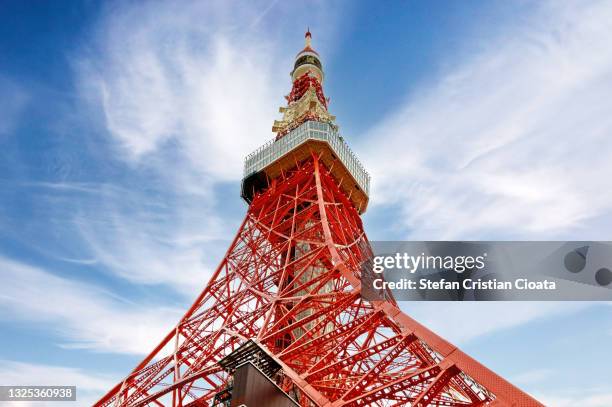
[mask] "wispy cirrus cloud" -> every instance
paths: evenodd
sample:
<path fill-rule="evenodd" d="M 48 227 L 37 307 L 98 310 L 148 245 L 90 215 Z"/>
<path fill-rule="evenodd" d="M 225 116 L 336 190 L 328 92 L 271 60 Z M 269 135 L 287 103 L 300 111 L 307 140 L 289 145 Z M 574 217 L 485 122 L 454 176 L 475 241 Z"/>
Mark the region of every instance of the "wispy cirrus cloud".
<path fill-rule="evenodd" d="M 546 406 L 563 407 L 577 406 L 598 407 L 608 407 L 612 401 L 612 393 L 609 386 L 597 386 L 593 384 L 586 386 L 563 386 L 558 384 L 560 378 L 565 374 L 557 369 L 541 368 L 536 367 L 513 376 L 509 378 L 511 382 L 525 388 L 540 389 L 533 392 L 535 397 Z M 541 390 L 542 386 L 548 389 L 545 391 Z M 552 387 L 554 391 L 549 390 Z"/>
<path fill-rule="evenodd" d="M 80 239 L 86 249 L 86 259 L 95 261 L 97 265 L 128 281 L 138 284 L 167 286 L 190 299 L 203 288 L 217 263 L 226 241 L 221 237 L 229 231 L 221 222 L 219 215 L 214 212 L 212 199 L 184 191 L 164 190 L 162 186 L 152 182 L 143 188 L 111 184 L 96 185 L 91 193 L 80 195 L 78 205 L 71 206 L 71 228 L 76 238 Z"/>
<path fill-rule="evenodd" d="M 538 368 L 526 371 L 512 377 L 511 382 L 522 385 L 525 384 L 530 384 L 541 381 L 553 375 L 554 371 L 550 369 L 542 368 Z"/>
<path fill-rule="evenodd" d="M 165 188 L 165 181 L 150 176 L 146 181 L 136 175 L 131 181 L 81 182 L 72 181 L 54 182 L 3 182 L 3 190 L 6 196 L 26 195 L 36 203 L 29 218 L 20 219 L 21 207 L 8 198 L 2 222 L 4 234 L 29 247 L 36 253 L 48 259 L 86 267 L 85 276 L 95 279 L 106 273 L 137 284 L 150 286 L 152 294 L 157 286 L 168 288 L 190 300 L 205 284 L 225 249 L 227 242 L 220 237 L 230 233 L 233 224 L 220 222 L 214 211 L 214 201 L 205 196 Z"/>
<path fill-rule="evenodd" d="M 570 315 L 592 305 L 586 302 L 490 302 L 484 307 L 482 302 L 441 302 L 400 302 L 401 309 L 438 334 L 456 344 L 461 345 L 479 337 L 497 332 L 511 329 L 535 321 L 561 315 Z"/>
<path fill-rule="evenodd" d="M 291 7 L 273 2 L 257 2 L 246 4 L 227 2 L 200 2 L 187 0 L 172 5 L 162 2 L 150 2 L 110 8 L 101 20 L 95 38 L 95 46 L 76 62 L 85 95 L 102 110 L 105 125 L 109 135 L 117 141 L 126 160 L 138 162 L 153 157 L 161 158 L 170 148 L 194 170 L 219 181 L 240 179 L 244 156 L 272 137 L 271 127 L 290 85 L 287 74 L 292 67 L 292 57 L 301 45 L 301 30 L 296 31 L 293 23 L 305 9 L 309 10 L 311 23 L 321 27 L 317 35 L 324 38 L 336 24 L 325 24 L 335 19 L 338 11 L 322 3 Z M 326 11 L 317 15 L 317 8 Z"/>
<path fill-rule="evenodd" d="M 224 219 L 227 195 L 219 196 L 217 190 L 232 182 L 236 193 L 230 197 L 238 202 L 237 186 L 241 177 L 244 156 L 272 137 L 271 127 L 290 85 L 288 75 L 294 53 L 302 45 L 301 28 L 296 34 L 294 22 L 305 18 L 300 11 L 307 7 L 310 11 L 310 24 L 320 26 L 317 35 L 324 38 L 337 25 L 324 23 L 337 17 L 335 8 L 316 3 L 291 8 L 273 1 L 239 5 L 228 2 L 202 2 L 186 0 L 171 5 L 165 2 L 117 3 L 107 8 L 99 20 L 90 40 L 74 58 L 76 77 L 85 105 L 84 112 L 100 124 L 104 140 L 110 144 L 111 161 L 119 162 L 127 177 L 108 181 L 92 199 L 80 201 L 74 220 L 79 233 L 100 265 L 123 278 L 140 283 L 169 285 L 189 297 L 202 288 L 223 252 L 215 246 L 218 240 L 229 241 L 234 231 Z M 241 214 L 231 214 L 236 226 Z M 326 10 L 313 18 L 317 9 Z"/>
<path fill-rule="evenodd" d="M 0 288 L 0 308 L 4 311 L 0 314 L 3 319 L 16 319 L 36 322 L 43 325 L 65 340 L 60 346 L 106 352 L 122 353 L 145 354 L 161 340 L 180 318 L 181 311 L 158 304 L 153 307 L 142 304 L 135 304 L 90 284 L 69 280 L 31 266 L 0 257 L 0 277 L 2 281 Z"/>
<path fill-rule="evenodd" d="M 372 169 L 374 186 L 373 199 L 375 203 L 399 206 L 405 234 L 417 238 L 441 239 L 520 238 L 606 238 L 612 216 L 612 190 L 606 187 L 612 174 L 612 123 L 610 95 L 612 88 L 612 57 L 608 50 L 612 35 L 612 7 L 609 2 L 589 1 L 585 2 L 546 2 L 532 5 L 536 10 L 527 18 L 516 21 L 493 36 L 482 34 L 476 54 L 455 56 L 444 65 L 454 67 L 430 82 L 422 84 L 407 101 L 367 134 L 362 149 L 369 151 L 368 162 Z"/>
<path fill-rule="evenodd" d="M 607 389 L 589 389 L 582 388 L 570 390 L 561 389 L 554 394 L 536 393 L 535 396 L 543 403 L 548 406 L 561 407 L 571 407 L 575 406 L 594 407 L 607 407 L 612 405 L 612 393 Z"/>
<path fill-rule="evenodd" d="M 80 94 L 77 118 L 54 158 L 49 176 L 43 180 L 6 181 L 3 185 L 9 207 L 2 223 L 16 240 L 48 259 L 86 267 L 82 280 L 97 281 L 103 272 L 142 286 L 147 298 L 159 297 L 154 307 L 134 293 L 134 303 L 115 295 L 105 278 L 97 287 L 90 283 L 72 281 L 45 270 L 0 257 L 0 272 L 4 281 L 0 291 L 0 304 L 4 317 L 46 324 L 49 335 L 64 338 L 60 346 L 116 353 L 146 353 L 179 320 L 182 310 L 172 308 L 175 298 L 167 295 L 167 287 L 190 299 L 204 287 L 235 231 L 232 222 L 224 220 L 226 192 L 219 198 L 216 192 L 230 181 L 238 187 L 244 155 L 271 137 L 271 125 L 290 85 L 288 74 L 294 53 L 302 44 L 301 28 L 296 35 L 294 22 L 303 18 L 300 7 L 294 8 L 272 2 L 252 5 L 188 1 L 170 5 L 164 2 L 114 3 L 107 7 L 92 34 L 72 56 L 76 85 Z M 314 3 L 307 6 L 311 12 L 324 9 L 316 18 L 309 17 L 311 27 L 320 24 L 319 39 L 329 33 L 327 19 L 335 19 L 334 8 Z M 33 203 L 30 215 L 25 219 L 16 196 L 25 196 Z M 267 24 L 269 17 L 284 23 Z M 230 215 L 236 225 L 240 216 Z M 230 197 L 239 201 L 237 192 Z"/>
<path fill-rule="evenodd" d="M 612 175 L 612 117 L 608 113 L 612 108 L 608 95 L 612 90 L 612 55 L 606 50 L 612 38 L 612 27 L 607 23 L 612 16 L 612 5 L 608 2 L 548 2 L 531 4 L 533 13 L 510 22 L 495 35 L 482 32 L 472 54 L 454 53 L 443 62 L 449 69 L 418 86 L 405 101 L 359 139 L 357 149 L 368 152 L 363 158 L 371 172 L 373 185 L 371 212 L 381 211 L 394 212 L 394 227 L 399 226 L 402 235 L 412 239 L 608 239 L 612 218 L 612 192 L 607 186 Z M 592 303 L 476 303 L 399 303 L 405 312 L 453 343 L 463 346 L 489 334 L 520 332 L 517 328 L 562 316 L 572 317 Z M 583 390 L 566 395 L 535 394 L 538 399 L 551 406 L 587 405 L 608 406 L 609 389 Z M 545 371 L 532 371 L 516 378 L 518 384 L 534 389 L 545 387 Z M 516 354 L 514 363 L 529 363 Z"/>

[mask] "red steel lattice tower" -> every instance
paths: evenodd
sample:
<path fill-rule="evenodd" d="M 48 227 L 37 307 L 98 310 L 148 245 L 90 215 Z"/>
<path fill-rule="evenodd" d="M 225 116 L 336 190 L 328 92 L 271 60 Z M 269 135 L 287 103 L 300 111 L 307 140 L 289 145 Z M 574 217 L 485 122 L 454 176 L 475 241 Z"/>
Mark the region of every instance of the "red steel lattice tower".
<path fill-rule="evenodd" d="M 184 316 L 153 351 L 122 381 L 97 402 L 96 406 L 215 406 L 232 406 L 232 375 L 238 363 L 249 360 L 301 406 L 542 406 L 538 402 L 402 312 L 392 298 L 387 301 L 367 301 L 361 297 L 360 266 L 372 253 L 359 216 L 368 208 L 369 176 L 339 134 L 322 89 L 324 74 L 318 54 L 311 47 L 311 34 L 307 31 L 305 48 L 297 55 L 292 76 L 293 85 L 281 120 L 274 123 L 276 138 L 247 157 L 241 195 L 250 205 L 246 216 L 224 258 L 205 288 Z"/>

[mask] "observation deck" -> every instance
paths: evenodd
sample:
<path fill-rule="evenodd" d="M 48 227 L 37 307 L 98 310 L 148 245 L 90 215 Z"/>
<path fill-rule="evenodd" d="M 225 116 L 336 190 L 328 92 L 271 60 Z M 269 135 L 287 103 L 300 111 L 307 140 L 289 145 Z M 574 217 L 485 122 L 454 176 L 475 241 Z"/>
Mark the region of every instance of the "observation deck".
<path fill-rule="evenodd" d="M 280 138 L 271 140 L 250 154 L 245 159 L 244 174 L 241 195 L 246 201 L 250 203 L 255 193 L 264 190 L 268 185 L 268 181 L 281 175 L 281 171 L 288 170 L 314 153 L 321 154 L 321 160 L 329 169 L 341 188 L 353 203 L 360 214 L 365 212 L 369 197 L 370 177 L 355 155 L 334 127 L 327 123 L 316 121 L 307 121 Z"/>

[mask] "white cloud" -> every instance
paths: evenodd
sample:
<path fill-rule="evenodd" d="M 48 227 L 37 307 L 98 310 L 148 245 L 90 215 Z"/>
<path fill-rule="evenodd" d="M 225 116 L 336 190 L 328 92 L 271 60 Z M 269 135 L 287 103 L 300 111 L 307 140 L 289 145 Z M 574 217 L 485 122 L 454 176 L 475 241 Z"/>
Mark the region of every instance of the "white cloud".
<path fill-rule="evenodd" d="M 523 372 L 511 378 L 510 382 L 521 385 L 527 384 L 531 384 L 535 382 L 539 382 L 548 378 L 555 373 L 550 369 L 540 368 Z"/>
<path fill-rule="evenodd" d="M 105 10 L 90 41 L 74 59 L 78 85 L 86 103 L 85 113 L 102 119 L 104 130 L 118 154 L 97 159 L 119 159 L 128 165 L 129 177 L 137 176 L 140 184 L 119 185 L 119 180 L 108 180 L 114 184 L 101 186 L 89 201 L 79 198 L 74 220 L 81 238 L 88 244 L 93 256 L 102 266 L 123 278 L 140 283 L 169 285 L 190 297 L 203 286 L 224 251 L 214 245 L 217 240 L 230 241 L 240 220 L 224 221 L 218 209 L 223 209 L 222 199 L 240 200 L 237 193 L 229 197 L 216 197 L 216 187 L 223 182 L 231 182 L 238 191 L 244 157 L 272 137 L 271 126 L 290 88 L 289 72 L 292 66 L 292 57 L 303 44 L 301 28 L 296 31 L 296 24 L 309 18 L 323 51 L 333 41 L 321 40 L 339 25 L 325 23 L 336 18 L 336 8 L 316 3 L 292 7 L 272 2 L 240 4 L 184 0 L 179 2 L 118 3 Z"/>
<path fill-rule="evenodd" d="M 7 229 L 18 228 L 16 238 L 46 257 L 68 263 L 84 265 L 84 270 L 94 270 L 115 275 L 135 284 L 163 285 L 182 295 L 190 301 L 203 288 L 227 247 L 227 242 L 241 220 L 239 216 L 229 222 L 222 222 L 209 197 L 185 191 L 181 186 L 174 190 L 167 188 L 167 181 L 144 171 L 144 175 L 135 174 L 130 182 L 101 183 L 83 182 L 39 182 L 15 183 L 16 187 L 41 207 L 41 213 L 24 220 L 18 225 L 6 216 Z"/>
<path fill-rule="evenodd" d="M 612 34 L 612 8 L 608 2 L 550 2 L 539 4 L 540 9 L 526 20 L 519 20 L 501 35 L 490 37 L 482 33 L 482 50 L 476 55 L 465 55 L 462 60 L 446 61 L 446 65 L 457 67 L 424 86 L 386 119 L 369 132 L 363 150 L 369 152 L 368 161 L 373 177 L 373 203 L 400 206 L 403 227 L 412 238 L 437 239 L 526 238 L 605 238 L 608 229 L 603 220 L 612 217 L 612 189 L 607 188 L 612 172 L 612 121 L 610 95 L 612 91 L 612 55 L 608 52 Z"/>
<path fill-rule="evenodd" d="M 514 21 L 497 37 L 481 33 L 474 55 L 454 54 L 442 64 L 451 68 L 426 83 L 422 83 L 382 121 L 362 136 L 356 149 L 369 152 L 363 158 L 372 175 L 371 211 L 399 209 L 393 218 L 409 239 L 608 239 L 612 216 L 612 190 L 608 186 L 612 173 L 612 101 L 612 54 L 608 51 L 612 36 L 612 8 L 610 2 L 537 2 L 538 11 Z M 477 338 L 533 324 L 536 329 L 539 321 L 574 314 L 593 305 L 585 303 L 473 302 L 399 302 L 403 311 L 452 343 L 462 346 Z M 609 391 L 583 391 L 570 394 L 534 394 L 548 406 L 610 406 Z M 545 379 L 548 371 L 540 368 L 510 380 L 523 385 Z"/>
<path fill-rule="evenodd" d="M 222 3 L 184 2 L 172 5 L 161 2 L 142 3 L 108 8 L 99 22 L 93 39 L 95 45 L 80 54 L 75 63 L 82 92 L 93 108 L 102 112 L 107 133 L 116 143 L 121 158 L 129 165 L 130 175 L 142 178 L 141 185 L 121 185 L 116 182 L 100 186 L 90 199 L 80 198 L 74 220 L 78 232 L 102 266 L 125 279 L 138 283 L 169 285 L 190 298 L 202 289 L 223 252 L 215 247 L 215 239 L 229 240 L 234 232 L 219 218 L 214 185 L 223 180 L 237 181 L 241 176 L 243 156 L 272 135 L 269 129 L 285 84 L 272 80 L 271 72 L 276 61 L 276 49 L 257 34 L 251 36 L 243 29 L 252 19 L 260 17 L 256 8 L 243 7 L 232 12 Z"/>
<path fill-rule="evenodd" d="M 311 23 L 323 26 L 325 20 L 334 18 L 334 8 L 327 8 L 328 15 L 312 16 L 322 5 L 298 6 L 290 10 L 281 4 L 270 2 L 235 4 L 228 2 L 200 2 L 187 0 L 178 3 L 150 2 L 110 9 L 100 23 L 94 57 L 87 54 L 77 62 L 83 90 L 102 108 L 108 133 L 119 142 L 128 160 L 140 161 L 162 153 L 170 147 L 176 147 L 180 158 L 186 160 L 193 169 L 219 180 L 240 180 L 243 157 L 272 137 L 272 121 L 278 117 L 278 107 L 284 103 L 282 95 L 289 93 L 290 85 L 288 74 L 292 66 L 291 56 L 302 46 L 301 31 L 288 22 L 299 16 L 304 6 L 311 9 Z M 330 29 L 321 29 L 317 35 L 324 36 Z M 288 27 L 293 36 L 281 35 Z"/>
<path fill-rule="evenodd" d="M 212 208 L 209 198 L 181 191 L 153 192 L 107 185 L 101 185 L 90 196 L 81 196 L 73 209 L 72 221 L 79 236 L 85 242 L 94 260 L 118 276 L 139 284 L 164 284 L 191 298 L 205 286 L 213 268 L 217 266 L 223 251 L 218 246 L 227 242 L 215 240 L 234 232 L 224 225 Z M 149 180 L 148 188 L 154 188 L 153 181 Z"/>
<path fill-rule="evenodd" d="M 99 395 L 105 392 L 114 385 L 113 379 L 101 374 L 91 374 L 81 369 L 69 367 L 27 363 L 4 360 L 0 360 L 0 381 L 3 385 L 20 386 L 77 386 L 77 401 L 78 405 L 91 405 L 98 399 Z M 39 402 L 19 402 L 19 406 L 49 406 L 74 405 L 74 402 Z"/>
<path fill-rule="evenodd" d="M 449 341 L 458 345 L 465 343 L 475 338 L 492 333 L 517 327 L 528 323 L 562 314 L 566 315 L 573 313 L 592 305 L 586 302 L 489 302 L 485 305 L 481 302 L 448 302 L 399 302 L 402 310 L 412 317 Z"/>
<path fill-rule="evenodd" d="M 33 267 L 0 257 L 0 306 L 2 318 L 36 321 L 67 340 L 62 346 L 108 352 L 123 353 L 146 354 L 158 344 L 180 318 L 182 312 L 158 304 L 150 305 L 132 303 L 91 285 L 62 278 Z"/>
<path fill-rule="evenodd" d="M 612 403 L 612 393 L 604 391 L 590 391 L 587 389 L 582 389 L 575 391 L 573 395 L 547 394 L 535 394 L 536 398 L 544 404 L 544 405 L 552 407 L 572 407 L 576 406 L 587 407 L 609 407 Z M 557 393 L 568 393 L 562 390 Z"/>

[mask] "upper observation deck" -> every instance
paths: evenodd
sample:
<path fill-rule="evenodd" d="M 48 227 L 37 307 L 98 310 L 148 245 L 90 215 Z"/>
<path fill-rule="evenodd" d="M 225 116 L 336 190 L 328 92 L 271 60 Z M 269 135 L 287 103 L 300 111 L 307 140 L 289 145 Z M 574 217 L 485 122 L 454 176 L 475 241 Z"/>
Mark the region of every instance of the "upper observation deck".
<path fill-rule="evenodd" d="M 296 163 L 308 158 L 313 153 L 321 154 L 321 160 L 330 170 L 340 187 L 354 204 L 360 214 L 366 211 L 369 196 L 370 177 L 351 149 L 339 134 L 335 126 L 328 123 L 316 121 L 306 121 L 297 127 L 278 138 L 271 140 L 246 157 L 244 168 L 244 177 L 242 185 L 242 196 L 247 202 L 251 201 L 254 193 L 264 188 L 267 184 L 267 179 L 273 179 L 280 175 L 282 171 L 295 167 Z"/>

